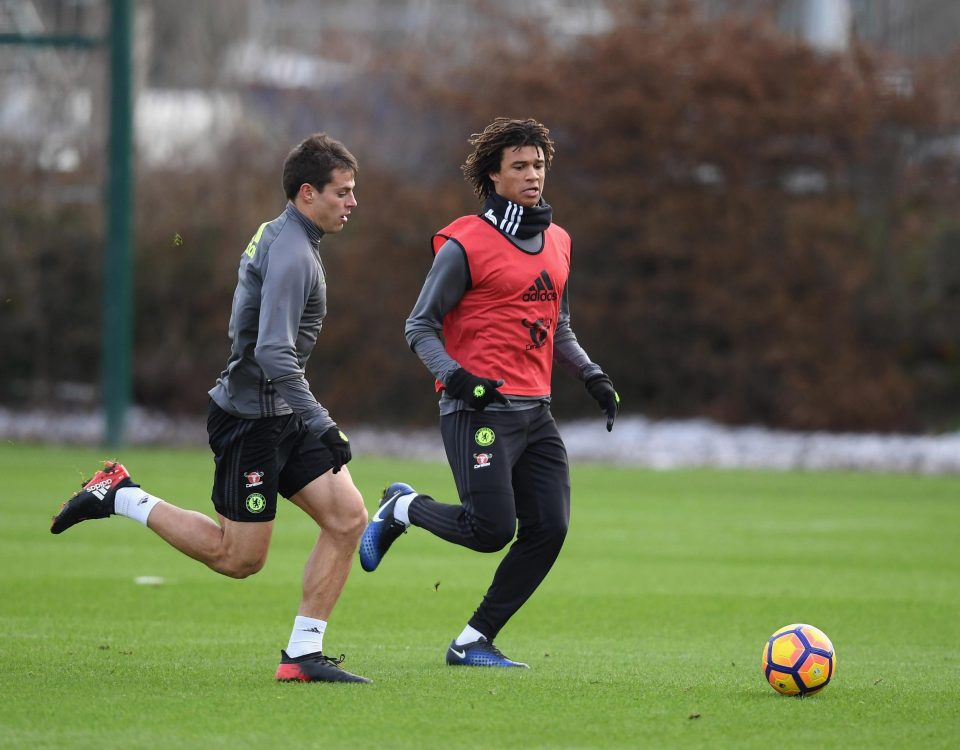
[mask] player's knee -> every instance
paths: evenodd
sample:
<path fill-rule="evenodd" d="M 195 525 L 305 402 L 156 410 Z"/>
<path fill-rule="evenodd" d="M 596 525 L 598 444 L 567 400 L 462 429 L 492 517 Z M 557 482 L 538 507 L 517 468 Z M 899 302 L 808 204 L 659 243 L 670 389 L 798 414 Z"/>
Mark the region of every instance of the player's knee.
<path fill-rule="evenodd" d="M 564 518 L 558 518 L 545 522 L 539 530 L 540 535 L 550 544 L 554 544 L 558 547 L 562 545 L 566 537 L 569 525 L 568 519 Z"/>
<path fill-rule="evenodd" d="M 505 548 L 513 539 L 515 532 L 515 526 L 512 524 L 501 523 L 475 528 L 475 550 L 488 553 L 497 552 Z"/>
<path fill-rule="evenodd" d="M 357 500 L 350 509 L 346 519 L 346 528 L 345 533 L 359 541 L 367 525 L 369 517 L 361 497 L 358 493 Z"/>
<path fill-rule="evenodd" d="M 266 555 L 252 557 L 228 556 L 219 560 L 216 569 L 220 573 L 229 577 L 237 579 L 244 579 L 260 571 L 264 567 L 266 560 Z"/>
<path fill-rule="evenodd" d="M 320 524 L 324 532 L 358 542 L 368 522 L 368 515 L 361 494 L 357 492 L 340 500 L 335 514 Z"/>
<path fill-rule="evenodd" d="M 556 554 L 563 545 L 569 525 L 568 519 L 564 517 L 550 519 L 543 519 L 532 525 L 521 525 L 518 534 L 518 538 L 529 544 L 534 544 L 544 550 L 553 550 Z"/>

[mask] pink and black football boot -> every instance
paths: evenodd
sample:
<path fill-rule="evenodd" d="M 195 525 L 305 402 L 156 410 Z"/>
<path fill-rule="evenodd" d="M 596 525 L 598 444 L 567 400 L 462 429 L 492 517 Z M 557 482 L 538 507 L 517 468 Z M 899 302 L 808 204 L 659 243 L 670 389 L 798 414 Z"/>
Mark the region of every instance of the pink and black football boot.
<path fill-rule="evenodd" d="M 102 469 L 83 485 L 81 489 L 62 505 L 58 513 L 53 519 L 50 529 L 53 534 L 59 534 L 74 525 L 84 520 L 104 518 L 114 514 L 116 491 L 121 488 L 139 486 L 132 481 L 125 467 L 118 463 L 107 461 Z"/>

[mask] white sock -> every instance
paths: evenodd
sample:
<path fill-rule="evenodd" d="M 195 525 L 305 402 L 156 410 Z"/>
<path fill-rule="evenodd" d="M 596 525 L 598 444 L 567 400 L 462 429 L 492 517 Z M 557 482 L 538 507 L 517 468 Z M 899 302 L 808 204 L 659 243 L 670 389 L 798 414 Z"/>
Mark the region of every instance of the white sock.
<path fill-rule="evenodd" d="M 138 487 L 127 487 L 117 490 L 115 497 L 115 513 L 132 519 L 146 526 L 148 517 L 150 513 L 157 503 L 161 502 L 160 498 L 151 495 Z"/>
<path fill-rule="evenodd" d="M 455 643 L 456 645 L 461 646 L 472 643 L 482 638 L 487 641 L 485 636 L 471 626 L 467 625 L 461 634 L 456 638 Z"/>
<path fill-rule="evenodd" d="M 293 658 L 312 653 L 321 652 L 323 637 L 327 623 L 323 620 L 297 615 L 295 620 L 286 652 L 288 656 Z"/>
<path fill-rule="evenodd" d="M 399 498 L 395 504 L 393 513 L 395 518 L 400 521 L 406 526 L 410 526 L 409 513 L 409 507 L 411 502 L 417 495 L 417 493 L 410 493 Z"/>

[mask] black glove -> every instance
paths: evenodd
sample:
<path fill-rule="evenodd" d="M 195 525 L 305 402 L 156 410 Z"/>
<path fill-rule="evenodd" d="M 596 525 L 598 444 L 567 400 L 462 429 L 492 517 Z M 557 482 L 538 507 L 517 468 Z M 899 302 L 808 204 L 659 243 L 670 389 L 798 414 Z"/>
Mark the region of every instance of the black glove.
<path fill-rule="evenodd" d="M 352 456 L 349 440 L 345 434 L 339 429 L 337 425 L 333 425 L 319 437 L 326 447 L 330 450 L 333 460 L 333 473 L 338 473 L 341 468 L 351 460 Z"/>
<path fill-rule="evenodd" d="M 473 409 L 480 411 L 484 410 L 490 403 L 495 401 L 502 404 L 509 405 L 509 400 L 496 389 L 504 384 L 504 380 L 494 380 L 476 376 L 461 368 L 457 368 L 449 377 L 445 387 L 450 396 L 462 400 Z"/>
<path fill-rule="evenodd" d="M 585 381 L 585 385 L 588 392 L 599 404 L 602 410 L 606 411 L 607 419 L 606 427 L 608 432 L 612 431 L 613 424 L 619 410 L 620 399 L 609 376 L 602 372 L 592 376 Z"/>

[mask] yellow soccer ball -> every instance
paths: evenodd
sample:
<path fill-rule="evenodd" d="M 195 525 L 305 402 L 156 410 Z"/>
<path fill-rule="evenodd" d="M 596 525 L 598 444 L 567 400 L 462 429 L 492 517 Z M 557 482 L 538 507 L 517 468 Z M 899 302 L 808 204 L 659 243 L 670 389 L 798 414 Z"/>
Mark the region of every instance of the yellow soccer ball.
<path fill-rule="evenodd" d="M 762 657 L 762 669 L 765 677 L 774 690 L 787 696 L 804 696 L 816 693 L 826 687 L 834 676 L 836 669 L 836 653 L 832 643 L 824 632 L 809 624 L 791 624 L 779 629 L 771 635 L 764 647 Z"/>

